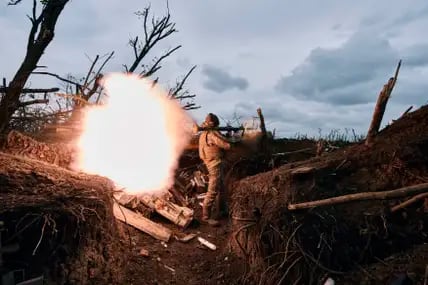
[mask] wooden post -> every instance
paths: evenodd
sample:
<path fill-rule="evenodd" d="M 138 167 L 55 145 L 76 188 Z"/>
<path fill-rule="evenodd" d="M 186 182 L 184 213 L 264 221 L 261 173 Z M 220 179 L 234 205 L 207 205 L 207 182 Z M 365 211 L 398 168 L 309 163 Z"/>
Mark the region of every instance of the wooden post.
<path fill-rule="evenodd" d="M 399 70 L 401 66 L 401 59 L 397 66 L 396 71 L 394 76 L 389 79 L 388 83 L 384 85 L 382 90 L 379 95 L 375 107 L 372 119 L 367 135 L 365 143 L 366 145 L 370 145 L 375 137 L 379 131 L 388 100 L 394 87 L 397 80 Z"/>
<path fill-rule="evenodd" d="M 263 116 L 261 108 L 258 108 L 257 111 L 258 117 L 259 115 L 260 122 L 260 126 L 262 134 L 265 136 L 267 135 L 267 133 L 265 125 L 264 116 Z"/>
<path fill-rule="evenodd" d="M 264 116 L 263 116 L 261 108 L 258 108 L 257 111 L 258 117 L 259 115 L 260 123 L 260 127 L 262 134 L 261 140 L 260 143 L 260 149 L 263 151 L 265 151 L 267 146 L 267 131 L 265 125 Z"/>
<path fill-rule="evenodd" d="M 321 156 L 325 149 L 325 141 L 322 139 L 320 139 L 317 143 L 316 148 L 317 146 L 316 151 L 316 156 Z"/>

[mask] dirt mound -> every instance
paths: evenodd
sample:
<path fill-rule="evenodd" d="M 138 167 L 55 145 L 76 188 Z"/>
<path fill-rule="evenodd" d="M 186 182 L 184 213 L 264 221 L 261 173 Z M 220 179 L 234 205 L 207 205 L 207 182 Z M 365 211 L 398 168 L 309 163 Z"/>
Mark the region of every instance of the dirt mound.
<path fill-rule="evenodd" d="M 389 190 L 420 183 L 428 182 L 428 107 L 425 106 L 395 122 L 379 133 L 371 146 L 358 144 L 308 160 L 287 164 L 275 170 L 244 179 L 235 184 L 232 200 L 233 232 L 231 236 L 231 244 L 235 252 L 247 259 L 250 280 L 264 284 L 318 284 L 328 275 L 336 277 L 383 258 L 427 241 L 427 233 L 428 221 L 422 200 L 398 211 L 391 212 L 391 207 L 401 202 L 396 200 L 371 200 L 292 211 L 288 210 L 288 205 L 349 194 Z"/>
<path fill-rule="evenodd" d="M 123 251 L 120 244 L 121 236 L 112 212 L 112 200 L 113 186 L 111 182 L 105 178 L 76 173 L 45 163 L 8 154 L 0 153 L 0 220 L 4 223 L 6 231 L 2 235 L 2 245 L 16 248 L 9 253 L 3 255 L 2 274 L 14 270 L 24 270 L 26 279 L 37 276 L 43 275 L 48 284 L 115 284 L 120 283 L 123 277 L 120 270 L 123 266 Z"/>
<path fill-rule="evenodd" d="M 7 137 L 7 143 L 5 147 L 4 151 L 8 153 L 19 155 L 46 162 L 63 167 L 64 168 L 69 168 L 74 156 L 73 150 L 70 145 L 63 143 L 54 143 L 50 144 L 34 140 L 30 137 L 16 131 L 11 131 Z"/>

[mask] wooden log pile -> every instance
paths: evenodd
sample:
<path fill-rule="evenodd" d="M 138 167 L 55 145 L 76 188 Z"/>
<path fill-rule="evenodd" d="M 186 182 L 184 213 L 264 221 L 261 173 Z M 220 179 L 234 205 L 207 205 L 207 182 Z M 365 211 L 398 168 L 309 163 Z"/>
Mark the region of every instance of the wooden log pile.
<path fill-rule="evenodd" d="M 143 205 L 152 211 L 157 213 L 168 220 L 181 228 L 185 228 L 190 224 L 193 219 L 193 215 L 194 211 L 190 208 L 179 206 L 160 197 L 145 195 L 134 196 L 121 192 L 115 194 L 114 214 L 117 219 L 146 233 L 157 239 L 168 242 L 172 234 L 171 230 L 160 224 L 152 221 L 143 215 L 137 209 Z"/>

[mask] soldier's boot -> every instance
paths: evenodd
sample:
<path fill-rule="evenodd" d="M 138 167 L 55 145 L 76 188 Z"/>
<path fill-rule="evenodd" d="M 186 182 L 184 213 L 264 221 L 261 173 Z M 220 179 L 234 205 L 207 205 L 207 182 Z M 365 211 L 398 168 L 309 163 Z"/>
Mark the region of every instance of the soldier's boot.
<path fill-rule="evenodd" d="M 224 199 L 221 199 L 220 196 L 217 200 L 216 198 L 216 205 L 214 213 L 214 217 L 219 220 L 224 219 L 229 217 L 229 215 L 228 206 Z"/>
<path fill-rule="evenodd" d="M 220 224 L 217 220 L 213 219 L 210 218 L 210 209 L 204 205 L 202 208 L 202 223 L 207 224 L 211 226 L 219 226 Z"/>
<path fill-rule="evenodd" d="M 217 196 L 216 203 L 216 217 L 219 219 L 229 218 L 229 213 L 228 204 L 224 192 L 223 192 L 219 195 Z"/>

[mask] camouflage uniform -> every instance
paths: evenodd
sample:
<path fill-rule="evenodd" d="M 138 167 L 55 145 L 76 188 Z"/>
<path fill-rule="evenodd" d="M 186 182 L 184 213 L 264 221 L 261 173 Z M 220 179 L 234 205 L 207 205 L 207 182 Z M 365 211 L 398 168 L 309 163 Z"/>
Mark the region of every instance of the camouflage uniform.
<path fill-rule="evenodd" d="M 208 189 L 203 204 L 203 220 L 209 220 L 213 203 L 217 200 L 217 206 L 223 210 L 227 210 L 225 192 L 223 165 L 224 150 L 229 150 L 231 147 L 231 143 L 217 131 L 213 130 L 208 130 L 201 133 L 199 140 L 199 155 L 208 169 L 209 181 Z M 209 122 L 208 116 L 204 125 L 214 127 L 217 125 Z"/>

